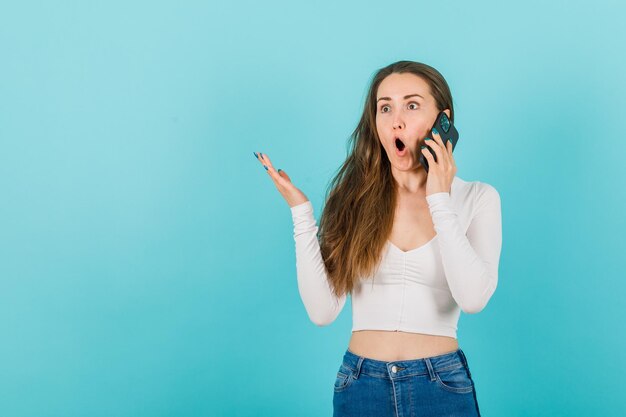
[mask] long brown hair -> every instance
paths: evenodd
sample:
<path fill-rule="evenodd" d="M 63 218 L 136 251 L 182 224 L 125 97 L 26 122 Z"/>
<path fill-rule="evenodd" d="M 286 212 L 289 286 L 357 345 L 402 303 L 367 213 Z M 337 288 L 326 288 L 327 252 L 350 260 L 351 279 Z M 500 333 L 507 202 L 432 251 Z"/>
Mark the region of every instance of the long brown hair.
<path fill-rule="evenodd" d="M 391 73 L 412 73 L 422 78 L 429 86 L 439 110 L 450 109 L 450 119 L 454 124 L 454 114 L 451 94 L 447 82 L 437 70 L 425 64 L 411 61 L 399 61 L 378 70 L 372 78 L 360 121 L 348 140 L 348 156 L 336 175 L 330 182 L 326 191 L 325 204 L 320 220 L 318 235 L 322 256 L 324 260 L 330 283 L 336 296 L 340 296 L 351 291 L 359 279 L 369 276 L 376 271 L 382 256 L 382 250 L 392 230 L 396 202 L 397 186 L 391 172 L 390 162 L 377 134 L 376 123 L 376 97 L 379 85 Z"/>

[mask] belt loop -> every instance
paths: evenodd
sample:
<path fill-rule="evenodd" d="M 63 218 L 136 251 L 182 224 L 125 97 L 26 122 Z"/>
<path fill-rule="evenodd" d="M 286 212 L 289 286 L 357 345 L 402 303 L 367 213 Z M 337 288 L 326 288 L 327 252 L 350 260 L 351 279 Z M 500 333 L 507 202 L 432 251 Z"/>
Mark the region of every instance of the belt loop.
<path fill-rule="evenodd" d="M 467 364 L 466 358 L 462 350 L 460 349 L 458 349 L 458 353 L 463 364 L 464 365 L 466 366 Z"/>
<path fill-rule="evenodd" d="M 364 361 L 364 357 L 360 356 L 357 362 L 356 369 L 354 377 L 356 380 L 359 377 L 363 361 Z"/>
<path fill-rule="evenodd" d="M 469 377 L 471 378 L 471 372 L 470 372 L 466 357 L 463 351 L 459 348 L 458 352 L 462 362 L 466 369 L 467 369 Z"/>
<path fill-rule="evenodd" d="M 433 369 L 432 365 L 429 358 L 424 358 L 424 360 L 428 369 L 429 377 L 430 375 L 430 380 L 433 381 L 436 379 L 435 373 Z"/>

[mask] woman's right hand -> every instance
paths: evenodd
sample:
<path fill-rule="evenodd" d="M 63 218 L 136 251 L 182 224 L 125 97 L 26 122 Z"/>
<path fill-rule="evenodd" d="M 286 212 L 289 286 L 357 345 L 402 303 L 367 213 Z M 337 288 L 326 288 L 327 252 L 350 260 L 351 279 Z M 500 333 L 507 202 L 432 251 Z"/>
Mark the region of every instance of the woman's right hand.
<path fill-rule="evenodd" d="M 289 206 L 293 207 L 308 201 L 308 198 L 293 184 L 285 171 L 281 170 L 279 172 L 275 170 L 267 154 L 257 153 L 255 152 L 254 154 L 268 172 L 276 187 L 286 201 Z"/>

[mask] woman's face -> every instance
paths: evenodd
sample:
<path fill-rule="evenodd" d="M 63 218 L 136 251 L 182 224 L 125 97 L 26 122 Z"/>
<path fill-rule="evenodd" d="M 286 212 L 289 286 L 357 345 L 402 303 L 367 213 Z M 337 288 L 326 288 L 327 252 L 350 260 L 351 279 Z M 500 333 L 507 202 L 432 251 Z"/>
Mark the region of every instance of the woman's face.
<path fill-rule="evenodd" d="M 429 134 L 439 112 L 434 98 L 430 93 L 430 87 L 422 78 L 410 73 L 392 73 L 383 80 L 379 86 L 376 99 L 376 127 L 378 135 L 391 163 L 398 168 L 420 168 L 419 157 L 421 153 L 420 146 L 424 144 L 424 140 Z M 405 147 L 403 151 L 399 151 L 396 144 L 396 137 L 403 142 Z M 450 117 L 450 112 L 447 108 L 444 112 Z"/>

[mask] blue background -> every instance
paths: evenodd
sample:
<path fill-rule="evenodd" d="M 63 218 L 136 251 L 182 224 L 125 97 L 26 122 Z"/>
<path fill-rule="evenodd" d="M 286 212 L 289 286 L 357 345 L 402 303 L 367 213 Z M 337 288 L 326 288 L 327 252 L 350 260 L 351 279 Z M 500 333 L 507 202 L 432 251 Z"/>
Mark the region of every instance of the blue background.
<path fill-rule="evenodd" d="M 309 321 L 297 290 L 290 209 L 252 152 L 264 152 L 310 197 L 318 220 L 326 185 L 346 156 L 347 138 L 358 122 L 369 80 L 377 69 L 402 58 L 424 62 L 442 71 L 452 90 L 460 139 L 455 155 L 460 179 L 490 183 L 500 192 L 503 214 L 503 241 L 498 289 L 484 312 L 460 317 L 458 337 L 470 363 L 483 416 L 621 416 L 626 415 L 624 334 L 626 165 L 624 159 L 626 74 L 624 5 L 617 2 L 357 2 L 90 2 L 3 2 L 0 11 L 0 416 L 331 416 L 333 381 L 351 334 L 350 302 L 331 326 L 319 328 Z"/>

